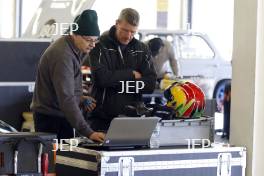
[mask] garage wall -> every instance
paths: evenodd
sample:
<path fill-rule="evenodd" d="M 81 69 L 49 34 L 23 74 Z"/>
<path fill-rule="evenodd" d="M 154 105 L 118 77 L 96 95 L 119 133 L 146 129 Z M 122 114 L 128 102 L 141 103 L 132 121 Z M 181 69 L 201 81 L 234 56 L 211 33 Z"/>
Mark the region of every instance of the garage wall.
<path fill-rule="evenodd" d="M 36 77 L 37 64 L 42 54 L 49 45 L 51 41 L 36 41 L 14 40 L 0 40 L 0 100 L 0 120 L 2 120 L 16 128 L 19 131 L 21 126 L 22 120 L 22 112 L 31 110 L 29 108 L 32 98 L 34 86 L 34 82 Z"/>

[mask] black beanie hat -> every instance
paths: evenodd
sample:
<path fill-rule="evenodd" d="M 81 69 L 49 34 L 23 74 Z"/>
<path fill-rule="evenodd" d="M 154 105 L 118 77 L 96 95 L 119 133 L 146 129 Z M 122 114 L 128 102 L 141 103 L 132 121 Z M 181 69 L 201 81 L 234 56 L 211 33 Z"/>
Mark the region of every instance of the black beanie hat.
<path fill-rule="evenodd" d="M 78 24 L 78 30 L 72 32 L 75 34 L 86 36 L 99 36 L 100 34 L 100 32 L 99 27 L 97 21 L 98 23 L 97 15 L 96 11 L 92 10 L 86 10 L 82 12 L 82 13 L 79 17 L 75 22 Z"/>

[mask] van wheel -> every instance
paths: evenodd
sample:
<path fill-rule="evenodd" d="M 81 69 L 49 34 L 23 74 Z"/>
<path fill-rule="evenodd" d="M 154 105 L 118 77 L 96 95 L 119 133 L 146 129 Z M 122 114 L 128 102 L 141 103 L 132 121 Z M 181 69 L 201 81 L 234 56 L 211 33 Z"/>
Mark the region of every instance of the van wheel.
<path fill-rule="evenodd" d="M 223 80 L 219 82 L 216 86 L 216 87 L 214 91 L 213 98 L 217 99 L 216 100 L 216 111 L 219 112 L 223 112 L 223 105 L 224 95 L 225 85 L 231 80 Z"/>

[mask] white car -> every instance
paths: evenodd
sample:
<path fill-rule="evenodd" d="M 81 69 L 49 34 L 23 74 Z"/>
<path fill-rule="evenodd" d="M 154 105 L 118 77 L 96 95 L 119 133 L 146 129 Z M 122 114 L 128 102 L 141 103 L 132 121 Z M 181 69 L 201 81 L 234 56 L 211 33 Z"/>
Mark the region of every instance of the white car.
<path fill-rule="evenodd" d="M 202 88 L 207 98 L 215 98 L 217 103 L 217 110 L 221 112 L 222 103 L 224 95 L 224 88 L 226 83 L 231 80 L 231 76 L 232 72 L 231 62 L 225 61 L 221 56 L 211 41 L 206 34 L 190 32 L 191 31 L 180 31 L 158 30 L 139 30 L 137 38 L 143 41 L 146 41 L 150 39 L 155 37 L 159 37 L 167 40 L 171 42 L 174 48 L 175 52 L 176 58 L 179 64 L 179 73 L 182 78 L 187 79 L 191 79 Z M 170 71 L 170 67 L 168 65 L 168 71 Z"/>

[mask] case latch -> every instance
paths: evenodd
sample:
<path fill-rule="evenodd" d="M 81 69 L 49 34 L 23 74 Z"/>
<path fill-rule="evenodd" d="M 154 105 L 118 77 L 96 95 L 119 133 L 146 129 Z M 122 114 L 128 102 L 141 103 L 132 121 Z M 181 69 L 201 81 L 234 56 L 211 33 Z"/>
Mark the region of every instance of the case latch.
<path fill-rule="evenodd" d="M 232 156 L 231 153 L 219 153 L 218 156 L 217 171 L 217 176 L 231 176 L 231 160 Z"/>
<path fill-rule="evenodd" d="M 134 158 L 132 157 L 120 157 L 119 160 L 119 167 L 118 176 L 134 176 L 134 171 L 133 167 L 134 163 Z"/>

